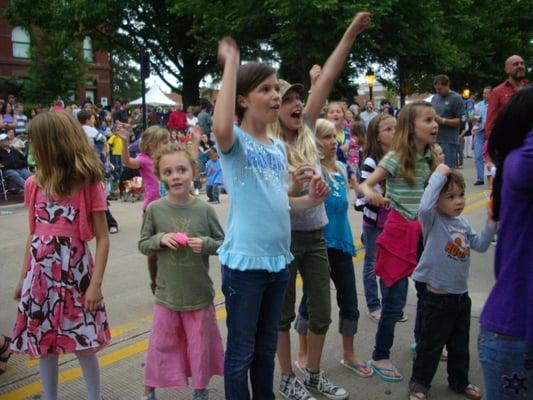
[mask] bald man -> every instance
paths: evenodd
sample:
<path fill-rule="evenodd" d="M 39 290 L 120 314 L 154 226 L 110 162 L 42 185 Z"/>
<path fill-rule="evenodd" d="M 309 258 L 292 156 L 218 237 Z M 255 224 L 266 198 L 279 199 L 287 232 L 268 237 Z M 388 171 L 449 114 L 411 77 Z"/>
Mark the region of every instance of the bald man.
<path fill-rule="evenodd" d="M 506 60 L 505 65 L 505 71 L 509 78 L 492 90 L 491 97 L 487 113 L 487 120 L 485 126 L 485 139 L 488 139 L 492 131 L 496 119 L 502 109 L 516 91 L 525 86 L 528 82 L 525 78 L 525 73 L 526 69 L 524 60 L 519 55 L 513 55 Z"/>

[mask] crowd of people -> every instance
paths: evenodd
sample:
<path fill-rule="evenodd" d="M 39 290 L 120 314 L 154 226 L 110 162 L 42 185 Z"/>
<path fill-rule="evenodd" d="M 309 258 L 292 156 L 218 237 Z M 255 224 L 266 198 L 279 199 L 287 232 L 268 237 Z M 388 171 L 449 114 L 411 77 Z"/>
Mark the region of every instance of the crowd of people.
<path fill-rule="evenodd" d="M 369 26 L 370 14 L 358 12 L 324 65 L 310 69 L 311 87 L 303 104 L 304 86 L 279 79 L 273 67 L 256 61 L 240 65 L 239 47 L 230 37 L 219 42 L 218 56 L 224 71 L 214 111 L 205 100 L 198 111 L 178 105 L 165 119 L 155 113 L 147 130 L 139 131 L 139 114 L 135 111 L 130 115 L 124 102 L 113 111 L 96 109 L 87 101 L 80 110 L 66 110 L 58 99 L 50 111 L 36 113 L 24 129 L 32 146 L 27 150 L 36 163 L 35 175 L 21 176 L 30 227 L 24 265 L 14 296 L 19 302 L 12 338 L 0 336 L 0 371 L 4 371 L 12 351 L 40 357 L 39 372 L 46 400 L 57 400 L 58 353 L 75 353 L 81 365 L 90 400 L 101 400 L 99 364 L 96 355 L 111 339 L 101 287 L 109 249 L 112 220 L 107 200 L 119 191 L 125 168 L 139 173 L 144 183 L 143 218 L 138 248 L 147 258 L 151 289 L 156 300 L 144 371 L 144 400 L 155 400 L 157 388 L 194 388 L 193 400 L 207 399 L 209 382 L 213 375 L 223 375 L 227 400 L 274 399 L 273 378 L 276 354 L 281 372 L 279 394 L 290 400 L 313 400 L 316 393 L 331 399 L 347 399 L 349 392 L 329 378 L 320 360 L 331 321 L 330 278 L 336 287 L 341 365 L 363 379 L 375 375 L 387 382 L 401 382 L 404 377 L 391 358 L 396 323 L 408 320 L 404 310 L 410 278 L 414 280 L 417 293 L 413 367 L 408 386 L 409 400 L 425 400 L 440 361 L 446 359 L 449 388 L 471 399 L 482 399 L 482 391 L 469 380 L 471 301 L 467 291 L 471 250 L 486 251 L 498 230 L 495 264 L 496 283 L 482 312 L 479 348 L 488 400 L 504 400 L 530 396 L 528 385 L 518 388 L 516 382 L 532 380 L 533 320 L 528 312 L 533 288 L 530 247 L 533 223 L 530 206 L 533 195 L 533 86 L 527 86 L 523 59 L 512 55 L 504 66 L 510 78 L 492 91 L 485 87 L 482 103 L 465 102 L 451 89 L 449 77 L 440 74 L 433 80 L 436 93 L 431 102 L 415 101 L 397 111 L 385 100 L 378 113 L 370 100 L 361 113 L 358 106 L 327 100 L 357 37 Z M 493 194 L 482 233 L 476 233 L 464 216 L 466 183 L 458 168 L 459 139 L 470 129 L 477 162 L 494 177 Z M 359 316 L 353 259 L 357 252 L 349 219 L 351 189 L 356 193 L 355 209 L 363 213 L 362 236 L 365 248 L 363 283 L 368 316 L 377 324 L 374 350 L 367 362 L 355 345 Z M 213 284 L 209 274 L 209 256 L 219 255 L 226 312 L 227 338 L 225 351 L 215 317 Z M 197 197 L 201 169 L 207 172 L 207 195 L 210 203 L 218 204 L 222 184 L 231 198 L 226 233 L 222 228 L 213 207 Z M 291 324 L 299 335 L 297 360 L 291 360 Z M 303 279 L 303 295 L 296 309 L 296 274 Z M 14 129 L 18 119 L 3 116 L 3 122 Z M 88 242 L 96 237 L 95 258 L 90 255 Z M 0 135 L 0 143 L 12 141 L 8 133 Z"/>

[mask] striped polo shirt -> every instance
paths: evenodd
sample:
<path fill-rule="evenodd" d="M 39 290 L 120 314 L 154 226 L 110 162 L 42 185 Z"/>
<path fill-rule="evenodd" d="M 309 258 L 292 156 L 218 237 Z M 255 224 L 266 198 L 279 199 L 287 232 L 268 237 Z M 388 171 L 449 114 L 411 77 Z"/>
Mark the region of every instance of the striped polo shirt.
<path fill-rule="evenodd" d="M 390 151 L 380 162 L 378 166 L 383 168 L 388 172 L 389 176 L 386 180 L 386 195 L 391 201 L 391 206 L 406 218 L 413 221 L 417 218 L 420 201 L 429 177 L 431 173 L 430 163 L 433 156 L 431 151 L 428 146 L 423 154 L 416 153 L 415 160 L 415 170 L 416 182 L 412 185 L 405 181 L 401 173 L 399 161 L 394 151 Z"/>

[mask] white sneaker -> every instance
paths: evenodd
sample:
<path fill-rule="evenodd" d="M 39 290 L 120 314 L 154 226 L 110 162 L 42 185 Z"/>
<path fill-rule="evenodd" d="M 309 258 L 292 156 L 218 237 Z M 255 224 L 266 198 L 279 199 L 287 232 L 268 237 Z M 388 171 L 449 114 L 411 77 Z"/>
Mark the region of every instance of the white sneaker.
<path fill-rule="evenodd" d="M 328 398 L 334 400 L 343 400 L 349 397 L 349 393 L 345 389 L 332 383 L 324 374 L 322 371 L 316 374 L 312 374 L 308 371 L 306 371 L 304 379 L 304 385 L 308 388 L 319 393 Z"/>
<path fill-rule="evenodd" d="M 313 398 L 304 386 L 296 377 L 297 376 L 292 375 L 288 380 L 282 379 L 280 383 L 280 387 L 279 392 L 284 398 L 291 400 L 317 400 Z"/>

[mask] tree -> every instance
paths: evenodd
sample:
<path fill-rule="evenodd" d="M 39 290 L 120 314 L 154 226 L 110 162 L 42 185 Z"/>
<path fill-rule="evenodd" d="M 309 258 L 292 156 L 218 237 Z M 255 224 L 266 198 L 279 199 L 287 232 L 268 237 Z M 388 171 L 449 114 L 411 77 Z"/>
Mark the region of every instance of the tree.
<path fill-rule="evenodd" d="M 128 53 L 122 49 L 117 49 L 111 52 L 110 65 L 112 79 L 112 91 L 114 99 L 118 100 L 127 99 L 135 99 L 141 95 L 140 69 L 138 67 L 130 57 Z"/>

